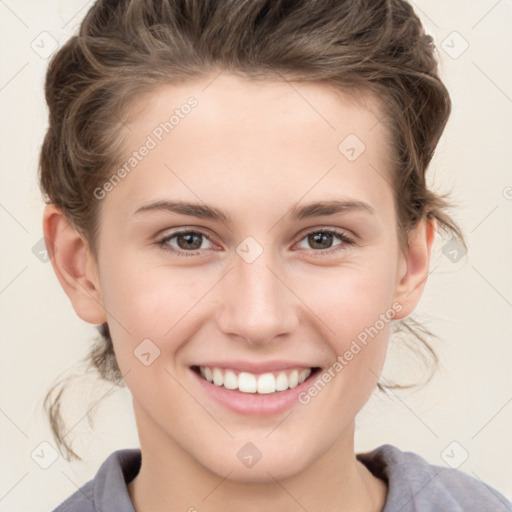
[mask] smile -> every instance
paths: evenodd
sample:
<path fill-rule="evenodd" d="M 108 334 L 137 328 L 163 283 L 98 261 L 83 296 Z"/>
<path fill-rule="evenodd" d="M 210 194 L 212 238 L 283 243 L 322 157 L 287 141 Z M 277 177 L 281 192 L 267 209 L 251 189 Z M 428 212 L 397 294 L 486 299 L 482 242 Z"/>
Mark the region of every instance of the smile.
<path fill-rule="evenodd" d="M 192 369 L 202 377 L 202 378 L 218 387 L 223 387 L 230 390 L 237 390 L 242 393 L 247 393 L 268 394 L 285 391 L 294 388 L 306 380 L 311 374 L 316 372 L 319 368 L 316 367 L 310 368 L 289 369 L 276 372 L 270 372 L 258 374 L 226 368 L 195 366 Z"/>
<path fill-rule="evenodd" d="M 279 360 L 261 362 L 234 360 L 236 361 L 203 362 L 199 365 L 194 365 L 189 368 L 207 407 L 217 407 L 238 414 L 260 418 L 281 414 L 296 406 L 303 407 L 298 398 L 299 394 L 304 392 L 318 375 L 322 367 L 318 366 L 312 367 L 297 361 Z"/>

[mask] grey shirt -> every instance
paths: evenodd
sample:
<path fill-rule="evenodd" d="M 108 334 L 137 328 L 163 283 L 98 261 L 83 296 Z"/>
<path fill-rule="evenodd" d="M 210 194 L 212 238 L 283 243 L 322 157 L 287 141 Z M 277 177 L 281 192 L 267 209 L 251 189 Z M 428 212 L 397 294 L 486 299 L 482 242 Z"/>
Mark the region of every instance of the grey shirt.
<path fill-rule="evenodd" d="M 415 453 L 402 451 L 393 445 L 385 444 L 369 452 L 356 454 L 357 459 L 363 463 L 374 475 L 386 481 L 388 486 L 388 494 L 383 512 L 512 512 L 512 503 L 495 489 L 459 470 L 431 464 Z M 123 449 L 114 452 L 103 462 L 93 479 L 89 481 L 57 507 L 53 512 L 136 512 L 128 494 L 127 485 L 139 472 L 141 461 L 141 453 L 139 449 Z"/>

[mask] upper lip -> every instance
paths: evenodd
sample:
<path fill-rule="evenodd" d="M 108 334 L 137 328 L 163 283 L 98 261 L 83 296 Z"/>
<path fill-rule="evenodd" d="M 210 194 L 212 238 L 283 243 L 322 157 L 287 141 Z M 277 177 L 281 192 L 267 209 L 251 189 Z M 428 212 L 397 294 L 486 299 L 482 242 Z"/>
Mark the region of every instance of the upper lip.
<path fill-rule="evenodd" d="M 200 366 L 213 368 L 238 370 L 256 374 L 291 369 L 302 369 L 315 368 L 316 366 L 299 362 L 284 360 L 276 360 L 264 362 L 257 362 L 236 360 L 234 361 L 207 361 L 193 366 Z"/>

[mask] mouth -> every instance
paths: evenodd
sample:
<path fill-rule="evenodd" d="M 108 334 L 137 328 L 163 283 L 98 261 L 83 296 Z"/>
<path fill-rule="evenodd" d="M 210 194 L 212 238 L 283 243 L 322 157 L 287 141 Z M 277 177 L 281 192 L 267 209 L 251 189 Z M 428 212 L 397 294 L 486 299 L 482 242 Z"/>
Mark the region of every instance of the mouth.
<path fill-rule="evenodd" d="M 321 367 L 299 368 L 292 368 L 285 370 L 257 374 L 228 368 L 208 367 L 195 365 L 190 368 L 202 379 L 220 388 L 223 388 L 243 394 L 262 395 L 277 395 L 286 391 L 294 388 L 306 381 L 312 379 L 320 371 Z"/>

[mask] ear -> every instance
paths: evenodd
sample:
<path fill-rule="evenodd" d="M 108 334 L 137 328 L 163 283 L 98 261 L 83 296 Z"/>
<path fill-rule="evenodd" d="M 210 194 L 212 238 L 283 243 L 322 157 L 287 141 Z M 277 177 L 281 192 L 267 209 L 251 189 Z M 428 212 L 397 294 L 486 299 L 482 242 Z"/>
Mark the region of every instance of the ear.
<path fill-rule="evenodd" d="M 107 321 L 105 310 L 102 303 L 102 296 L 98 276 L 97 265 L 88 245 L 70 224 L 62 210 L 53 204 L 49 204 L 44 208 L 43 219 L 43 230 L 45 238 L 50 242 L 48 249 L 53 268 L 62 287 L 69 298 L 76 313 L 82 320 L 94 324 L 100 324 Z"/>
<path fill-rule="evenodd" d="M 425 216 L 418 224 L 416 228 L 412 230 L 408 233 L 408 248 L 404 254 L 400 251 L 398 279 L 399 278 L 395 292 L 395 300 L 402 305 L 402 310 L 394 317 L 397 319 L 405 318 L 413 312 L 420 300 L 427 281 L 432 246 L 435 235 L 436 220 Z"/>

